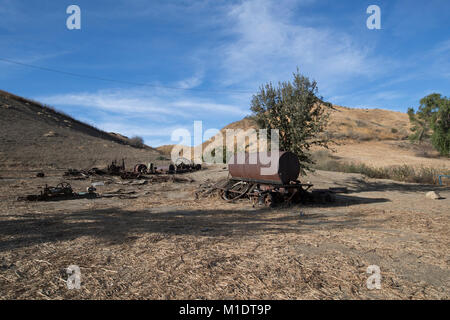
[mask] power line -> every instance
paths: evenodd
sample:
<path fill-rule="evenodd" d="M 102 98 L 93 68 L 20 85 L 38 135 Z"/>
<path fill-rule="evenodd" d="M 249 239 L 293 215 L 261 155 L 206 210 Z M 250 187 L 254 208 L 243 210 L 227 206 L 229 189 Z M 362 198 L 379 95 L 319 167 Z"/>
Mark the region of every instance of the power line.
<path fill-rule="evenodd" d="M 253 93 L 252 91 L 238 90 L 213 90 L 194 88 L 186 88 L 170 86 L 159 85 L 155 85 L 146 83 L 142 83 L 130 81 L 114 79 L 88 75 L 69 72 L 46 67 L 38 66 L 8 59 L 0 57 L 0 61 L 27 67 L 45 71 L 50 72 L 62 74 L 75 77 L 84 78 L 101 81 L 119 83 L 132 85 L 139 86 L 144 86 L 156 88 L 170 89 L 174 90 L 195 91 L 201 92 L 222 93 Z"/>

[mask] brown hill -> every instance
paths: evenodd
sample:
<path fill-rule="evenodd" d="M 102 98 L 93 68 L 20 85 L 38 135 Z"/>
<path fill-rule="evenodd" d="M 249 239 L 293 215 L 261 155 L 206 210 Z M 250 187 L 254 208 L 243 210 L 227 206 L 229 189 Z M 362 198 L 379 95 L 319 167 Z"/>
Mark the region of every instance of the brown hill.
<path fill-rule="evenodd" d="M 380 109 L 363 109 L 343 107 L 334 104 L 326 134 L 337 143 L 332 146 L 335 151 L 332 158 L 348 162 L 360 162 L 375 166 L 384 166 L 405 164 L 417 166 L 421 165 L 441 167 L 449 167 L 448 159 L 438 157 L 437 153 L 425 144 L 421 146 L 413 145 L 406 141 L 410 131 L 410 123 L 406 113 L 392 111 Z M 257 125 L 253 119 L 249 117 L 232 123 L 220 130 L 224 138 L 227 129 L 241 129 L 245 131 L 252 128 L 256 129 Z M 212 150 L 218 145 L 214 137 L 201 144 L 202 150 Z M 240 144 L 236 149 L 241 150 L 245 147 L 247 151 L 257 151 L 256 141 L 248 141 L 244 145 Z M 173 146 L 168 145 L 156 149 L 165 154 L 169 154 Z M 240 132 L 237 136 L 243 139 L 244 133 Z"/>
<path fill-rule="evenodd" d="M 399 140 L 406 139 L 409 133 L 409 123 L 408 116 L 404 113 L 378 109 L 360 109 L 337 106 L 333 106 L 334 108 L 331 113 L 330 120 L 327 130 L 327 135 L 339 143 L 353 143 L 362 141 Z M 239 121 L 234 122 L 221 129 L 221 133 L 225 138 L 225 133 L 227 129 L 240 130 L 257 129 L 257 124 L 251 117 L 247 117 Z M 169 154 L 172 149 L 173 145 L 167 145 L 156 148 L 164 154 Z M 203 149 L 214 147 L 215 136 L 202 144 Z M 250 148 L 254 146 L 254 142 L 250 141 Z"/>
<path fill-rule="evenodd" d="M 82 168 L 96 166 L 104 166 L 115 159 L 124 158 L 129 167 L 140 161 L 150 161 L 155 159 L 161 154 L 154 149 L 147 146 L 136 148 L 132 146 L 133 142 L 124 136 L 105 132 L 37 102 L 14 95 L 0 90 L 0 134 L 1 138 L 0 151 L 0 165 L 2 169 L 26 168 L 30 169 L 75 167 Z"/>

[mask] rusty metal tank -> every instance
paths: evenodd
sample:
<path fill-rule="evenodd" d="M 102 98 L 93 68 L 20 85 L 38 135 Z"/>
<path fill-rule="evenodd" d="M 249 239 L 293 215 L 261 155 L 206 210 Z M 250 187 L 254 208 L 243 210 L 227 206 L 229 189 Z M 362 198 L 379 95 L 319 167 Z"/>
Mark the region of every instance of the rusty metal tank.
<path fill-rule="evenodd" d="M 280 151 L 273 168 L 274 174 L 261 174 L 261 168 L 269 168 L 271 164 L 265 164 L 267 162 L 264 157 L 272 157 L 270 152 L 262 154 L 260 153 L 255 153 L 235 154 L 228 165 L 229 173 L 233 179 L 243 180 L 244 181 L 277 184 L 289 184 L 289 182 L 297 180 L 300 170 L 300 164 L 297 156 L 293 153 Z"/>

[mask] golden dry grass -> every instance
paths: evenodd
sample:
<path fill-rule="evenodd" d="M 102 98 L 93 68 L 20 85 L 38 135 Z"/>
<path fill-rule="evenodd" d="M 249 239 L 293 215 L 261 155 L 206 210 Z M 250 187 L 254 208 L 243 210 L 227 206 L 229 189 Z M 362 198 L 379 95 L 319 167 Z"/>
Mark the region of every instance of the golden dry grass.
<path fill-rule="evenodd" d="M 330 145 L 335 152 L 333 156 L 335 160 L 345 163 L 362 163 L 369 166 L 378 167 L 383 167 L 405 165 L 416 167 L 426 167 L 445 170 L 450 169 L 450 161 L 444 157 L 439 157 L 438 153 L 427 144 L 421 145 L 411 144 L 407 139 L 410 125 L 407 114 L 403 113 L 379 109 L 362 109 L 334 106 L 326 134 L 337 143 Z M 220 130 L 225 138 L 225 129 L 230 129 L 247 131 L 248 129 L 257 128 L 256 124 L 250 117 L 233 123 Z M 214 149 L 219 141 L 212 138 L 196 148 L 204 150 Z M 160 152 L 169 155 L 174 145 L 168 145 L 157 148 Z M 253 140 L 247 142 L 246 151 L 256 151 L 257 143 Z M 243 142 L 243 131 L 239 136 Z M 243 146 L 239 146 L 237 150 L 243 150 Z M 313 153 L 321 149 L 314 148 Z"/>
<path fill-rule="evenodd" d="M 422 185 L 397 183 L 387 180 L 364 179 L 361 175 L 321 172 L 305 177 L 318 187 L 347 186 L 350 194 L 338 196 L 338 203 L 330 205 L 297 206 L 271 209 L 253 207 L 247 202 L 225 203 L 218 199 L 195 200 L 193 194 L 200 183 L 225 177 L 226 171 L 218 167 L 185 176 L 194 179 L 194 183 L 155 183 L 137 186 L 119 185 L 123 189 L 136 191 L 137 199 L 116 199 L 78 200 L 47 203 L 16 203 L 14 192 L 29 192 L 44 183 L 54 184 L 62 178 L 56 174 L 43 179 L 0 179 L 1 202 L 0 214 L 0 297 L 6 299 L 306 299 L 448 299 L 450 286 L 448 220 L 449 188 L 440 191 L 446 199 L 437 201 L 425 200 L 424 193 L 430 188 Z M 373 264 L 379 265 L 382 273 L 382 289 L 371 291 L 366 288 L 367 267 Z M 65 268 L 73 264 L 80 266 L 82 285 L 80 290 L 67 290 Z M 100 188 L 99 193 L 118 187 L 116 183 Z M 74 181 L 74 187 L 81 190 L 86 182 Z"/>

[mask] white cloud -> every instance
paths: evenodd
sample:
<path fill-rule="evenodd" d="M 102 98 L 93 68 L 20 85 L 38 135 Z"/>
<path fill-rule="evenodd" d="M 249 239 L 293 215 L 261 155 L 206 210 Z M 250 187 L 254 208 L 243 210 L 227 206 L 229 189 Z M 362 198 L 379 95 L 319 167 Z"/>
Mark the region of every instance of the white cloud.
<path fill-rule="evenodd" d="M 150 126 L 140 125 L 135 125 L 118 121 L 112 122 L 101 122 L 97 123 L 98 127 L 108 132 L 115 132 L 130 137 L 137 135 L 151 138 L 156 137 L 170 137 L 173 131 L 177 129 L 188 129 L 183 126 L 158 126 L 152 123 Z"/>
<path fill-rule="evenodd" d="M 78 106 L 110 111 L 121 114 L 128 115 L 149 115 L 157 114 L 180 118 L 190 118 L 198 116 L 204 116 L 204 112 L 208 111 L 210 116 L 220 116 L 220 114 L 234 114 L 238 116 L 245 116 L 249 111 L 230 104 L 224 104 L 218 103 L 211 99 L 192 97 L 187 93 L 176 90 L 169 90 L 165 89 L 159 90 L 129 89 L 127 90 L 121 89 L 115 90 L 104 90 L 91 93 L 87 92 L 62 94 L 38 97 L 36 99 L 45 103 L 58 106 Z"/>
<path fill-rule="evenodd" d="M 145 113 L 149 114 L 153 112 L 169 115 L 173 114 L 173 111 L 160 105 L 156 99 L 151 97 L 138 97 L 122 90 L 114 91 L 109 90 L 107 91 L 101 91 L 94 93 L 85 92 L 77 93 L 71 93 L 40 97 L 38 99 L 48 104 L 63 106 L 78 106 L 104 110 L 105 111 L 111 111 L 124 114 L 140 114 Z M 187 116 L 187 114 L 180 114 L 180 116 Z"/>
<path fill-rule="evenodd" d="M 233 105 L 224 104 L 216 103 L 211 101 L 191 100 L 179 100 L 173 103 L 174 108 L 175 107 L 194 110 L 197 109 L 201 109 L 205 111 L 220 113 L 233 114 L 241 116 L 246 116 L 249 112 Z"/>
<path fill-rule="evenodd" d="M 194 88 L 198 86 L 202 83 L 203 75 L 203 73 L 200 73 L 200 72 L 195 75 L 189 78 L 177 82 L 177 87 L 179 87 L 185 89 L 189 89 Z"/>
<path fill-rule="evenodd" d="M 106 131 L 117 132 L 129 136 L 139 135 L 143 137 L 147 144 L 154 146 L 171 143 L 170 138 L 173 131 L 182 128 L 193 131 L 193 120 L 205 120 L 210 126 L 216 119 L 219 124 L 219 128 L 228 124 L 223 122 L 224 118 L 234 117 L 236 119 L 240 119 L 249 113 L 248 107 L 241 108 L 232 103 L 221 103 L 210 98 L 201 98 L 197 92 L 193 97 L 190 92 L 157 88 L 135 88 L 129 89 L 102 90 L 95 92 L 88 92 L 72 93 L 35 97 L 34 99 L 59 108 L 70 107 L 66 111 L 78 118 L 92 124 Z M 73 107 L 82 108 L 76 115 L 73 111 Z"/>
<path fill-rule="evenodd" d="M 223 57 L 223 67 L 226 72 L 225 84 L 231 84 L 248 81 L 267 82 L 271 80 L 289 79 L 296 66 L 302 67 L 300 71 L 326 84 L 333 84 L 355 76 L 370 76 L 381 71 L 376 66 L 374 60 L 369 57 L 370 50 L 355 43 L 350 35 L 332 30 L 309 27 L 301 24 L 301 17 L 294 21 L 290 14 L 294 9 L 294 2 L 289 1 L 251 0 L 233 6 L 228 16 L 229 25 L 233 26 L 230 32 L 236 37 L 236 41 L 225 45 L 219 50 Z"/>
<path fill-rule="evenodd" d="M 110 6 L 104 10 L 94 9 L 89 15 L 101 26 L 107 26 L 112 17 L 124 23 L 130 19 L 143 21 L 153 17 L 161 18 L 161 28 L 165 28 L 168 22 L 172 28 L 165 30 L 175 38 L 166 39 L 168 43 L 182 36 L 186 37 L 179 46 L 175 43 L 163 44 L 160 49 L 181 50 L 174 60 L 172 56 L 167 56 L 167 64 L 176 63 L 171 67 L 161 66 L 160 72 L 150 69 L 139 53 L 151 49 L 150 45 L 141 48 L 136 52 L 127 48 L 137 58 L 124 61 L 93 61 L 79 67 L 80 73 L 101 75 L 107 68 L 111 70 L 104 74 L 113 74 L 119 64 L 128 73 L 125 80 L 134 81 L 130 65 L 141 73 L 156 78 L 172 80 L 158 84 L 194 90 L 176 90 L 146 87 L 103 90 L 90 89 L 96 83 L 88 81 L 84 91 L 48 95 L 34 98 L 48 104 L 58 106 L 80 107 L 80 116 L 93 117 L 91 121 L 105 130 L 116 131 L 129 135 L 137 134 L 149 137 L 169 136 L 174 124 L 190 124 L 191 120 L 210 119 L 218 127 L 239 119 L 248 114 L 251 94 L 244 91 L 250 90 L 255 92 L 260 85 L 270 81 L 289 80 L 298 65 L 301 72 L 318 81 L 321 94 L 334 103 L 355 106 L 389 107 L 394 102 L 404 101 L 415 94 L 409 85 L 413 81 L 422 82 L 426 79 L 448 79 L 450 75 L 449 53 L 450 41 L 444 41 L 436 47 L 413 51 L 396 60 L 389 57 L 396 47 L 382 48 L 377 52 L 365 42 L 361 35 L 353 34 L 336 24 L 336 28 L 323 27 L 323 19 L 333 19 L 329 13 L 315 13 L 313 9 L 310 16 L 305 16 L 302 6 L 311 5 L 315 0 L 290 0 L 206 1 L 175 3 L 149 3 L 143 0 L 121 0 L 119 5 Z M 5 55 L 27 63 L 52 67 L 52 63 L 35 62 L 51 58 L 36 44 L 36 50 L 25 50 L 37 54 L 26 57 L 23 48 L 16 45 L 9 37 L 1 36 L 0 47 L 5 48 Z M 29 11 L 23 12 L 17 2 L 10 0 L 1 0 L 0 11 L 9 12 L 8 20 L 16 19 L 12 12 L 29 22 Z M 67 70 L 73 70 L 82 62 L 71 55 L 67 60 Z M 0 64 L 0 77 L 6 78 L 6 68 L 21 72 L 17 67 Z M 23 24 L 13 21 L 14 28 L 24 28 Z M 80 58 L 86 49 L 91 57 L 89 48 L 80 48 Z M 203 88 L 211 88 L 212 92 L 203 92 Z M 123 54 L 117 46 L 118 57 Z M 132 37 L 130 44 L 137 40 Z M 448 83 L 442 81 L 443 88 Z M 234 88 L 234 92 L 225 91 Z"/>

